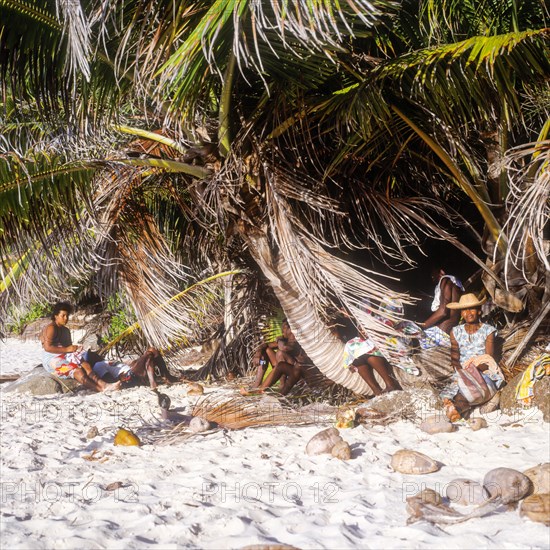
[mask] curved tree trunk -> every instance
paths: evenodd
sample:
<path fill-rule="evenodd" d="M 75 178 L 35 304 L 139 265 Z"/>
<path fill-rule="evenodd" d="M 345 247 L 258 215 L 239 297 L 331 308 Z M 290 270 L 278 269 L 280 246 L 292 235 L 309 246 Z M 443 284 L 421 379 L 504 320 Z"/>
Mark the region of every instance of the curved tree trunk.
<path fill-rule="evenodd" d="M 287 317 L 290 326 L 301 346 L 312 361 L 324 375 L 334 382 L 343 386 L 358 394 L 369 396 L 374 394 L 364 379 L 357 373 L 353 373 L 343 367 L 343 359 L 344 344 L 328 330 L 308 296 L 299 294 L 296 289 L 290 269 L 283 257 L 274 258 L 265 235 L 258 232 L 246 234 L 249 249 L 258 265 L 269 281 Z M 420 359 L 421 372 L 419 376 L 410 375 L 398 368 L 394 368 L 394 374 L 402 387 L 418 387 L 439 382 L 450 375 L 450 358 L 447 350 L 436 350 L 436 355 L 431 353 Z M 446 360 L 442 360 L 444 355 Z"/>
<path fill-rule="evenodd" d="M 273 259 L 266 236 L 259 233 L 246 235 L 253 256 L 261 270 L 268 279 L 287 317 L 290 326 L 300 344 L 308 356 L 324 375 L 333 381 L 359 394 L 373 394 L 369 386 L 358 373 L 352 373 L 343 367 L 342 360 L 344 348 L 344 344 L 331 334 L 319 317 L 316 310 L 306 296 L 299 295 L 293 282 L 291 272 L 283 258 Z"/>

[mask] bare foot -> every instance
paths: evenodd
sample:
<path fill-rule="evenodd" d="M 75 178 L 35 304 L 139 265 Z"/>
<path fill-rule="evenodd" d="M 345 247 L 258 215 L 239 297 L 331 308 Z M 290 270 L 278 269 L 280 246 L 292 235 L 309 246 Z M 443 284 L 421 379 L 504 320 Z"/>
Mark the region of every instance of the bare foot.
<path fill-rule="evenodd" d="M 260 388 L 251 388 L 247 390 L 246 388 L 242 387 L 240 388 L 239 389 L 239 393 L 244 396 L 250 396 L 264 393 L 264 390 Z"/>
<path fill-rule="evenodd" d="M 122 385 L 122 381 L 118 381 L 118 382 L 106 384 L 104 388 L 103 387 L 102 392 L 109 393 L 110 393 L 121 390 Z"/>
<path fill-rule="evenodd" d="M 461 416 L 453 403 L 450 399 L 443 399 L 444 410 L 446 415 L 451 422 L 456 422 L 460 420 Z"/>

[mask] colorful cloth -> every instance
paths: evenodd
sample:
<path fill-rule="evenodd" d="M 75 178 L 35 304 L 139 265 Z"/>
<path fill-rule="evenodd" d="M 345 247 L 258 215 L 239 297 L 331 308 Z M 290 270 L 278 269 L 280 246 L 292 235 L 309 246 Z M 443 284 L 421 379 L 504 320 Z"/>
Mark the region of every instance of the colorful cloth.
<path fill-rule="evenodd" d="M 343 360 L 344 368 L 349 368 L 353 361 L 363 355 L 372 355 L 383 356 L 378 350 L 375 343 L 370 339 L 357 337 L 348 341 L 345 345 L 343 356 Z"/>
<path fill-rule="evenodd" d="M 533 387 L 535 382 L 546 375 L 550 375 L 550 353 L 544 353 L 535 359 L 524 372 L 516 388 L 516 399 L 526 406 L 530 406 L 533 398 Z"/>
<path fill-rule="evenodd" d="M 83 351 L 77 351 L 79 352 L 67 353 L 58 355 L 51 358 L 47 364 L 43 363 L 44 368 L 52 374 L 64 379 L 70 378 L 74 378 L 74 371 L 79 368 L 80 368 L 83 360 Z"/>
<path fill-rule="evenodd" d="M 435 288 L 434 293 L 434 299 L 431 306 L 431 311 L 435 312 L 439 309 L 440 305 L 441 295 L 441 282 L 446 278 L 450 279 L 452 282 L 464 292 L 464 288 L 460 280 L 454 276 L 450 275 L 445 275 L 441 277 L 441 278 Z"/>
<path fill-rule="evenodd" d="M 450 337 L 447 333 L 437 326 L 433 326 L 425 329 L 419 338 L 419 344 L 422 349 L 428 349 L 440 346 L 445 347 L 450 347 L 451 345 Z"/>
<path fill-rule="evenodd" d="M 460 362 L 463 367 L 472 358 L 485 354 L 485 344 L 488 336 L 494 332 L 496 337 L 496 328 L 484 323 L 481 323 L 480 327 L 475 333 L 469 334 L 466 332 L 465 325 L 458 325 L 452 328 L 451 331 L 458 344 L 460 355 Z"/>

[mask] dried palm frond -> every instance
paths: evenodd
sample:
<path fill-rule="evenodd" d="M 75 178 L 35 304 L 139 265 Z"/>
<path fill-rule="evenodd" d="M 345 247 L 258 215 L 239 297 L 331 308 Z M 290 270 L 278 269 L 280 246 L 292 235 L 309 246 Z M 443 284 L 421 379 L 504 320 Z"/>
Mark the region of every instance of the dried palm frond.
<path fill-rule="evenodd" d="M 192 415 L 201 417 L 224 428 L 239 429 L 250 427 L 271 426 L 307 425 L 319 422 L 319 414 L 293 410 L 274 397 L 262 396 L 253 396 L 245 397 L 239 396 L 229 397 L 225 395 L 214 394 L 205 397 L 196 403 L 192 410 Z"/>

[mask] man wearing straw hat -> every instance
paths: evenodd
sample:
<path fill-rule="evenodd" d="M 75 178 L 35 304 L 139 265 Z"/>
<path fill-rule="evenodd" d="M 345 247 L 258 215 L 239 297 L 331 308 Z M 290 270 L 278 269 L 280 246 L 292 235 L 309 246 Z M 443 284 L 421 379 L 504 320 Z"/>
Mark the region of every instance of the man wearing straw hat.
<path fill-rule="evenodd" d="M 453 327 L 450 334 L 451 346 L 451 365 L 455 371 L 473 365 L 479 370 L 488 385 L 492 385 L 497 389 L 503 385 L 504 377 L 494 358 L 496 328 L 480 321 L 481 315 L 481 305 L 485 302 L 485 298 L 480 301 L 475 294 L 470 293 L 462 295 L 458 302 L 447 303 L 447 309 L 460 312 L 464 323 Z M 455 374 L 455 382 L 440 394 L 444 399 L 445 408 L 448 416 L 453 421 L 458 420 L 462 414 L 471 408 L 470 402 L 459 392 Z"/>

